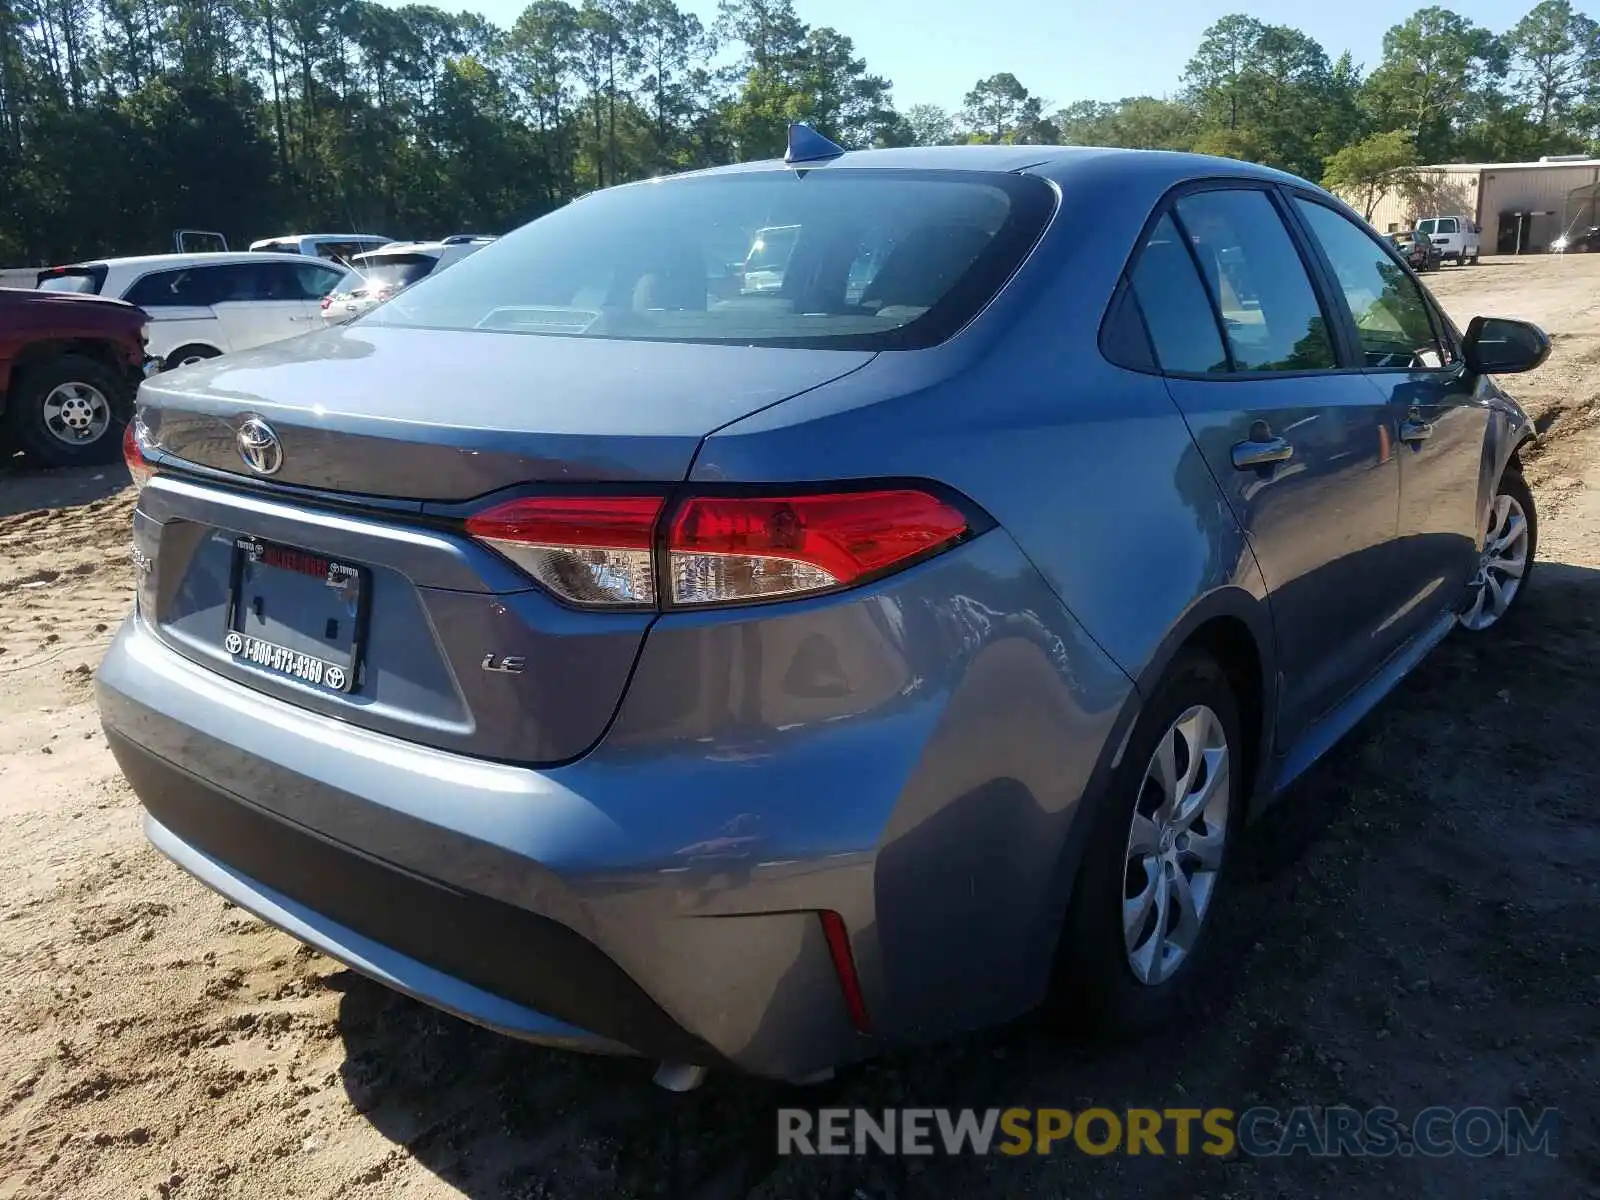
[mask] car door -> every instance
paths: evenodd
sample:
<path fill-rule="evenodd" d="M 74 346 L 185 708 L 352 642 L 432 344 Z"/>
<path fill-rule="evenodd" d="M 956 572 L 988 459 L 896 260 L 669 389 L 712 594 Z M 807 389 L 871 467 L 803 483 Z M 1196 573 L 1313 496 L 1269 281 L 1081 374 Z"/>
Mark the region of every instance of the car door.
<path fill-rule="evenodd" d="M 1490 413 L 1465 367 L 1452 330 L 1429 302 L 1424 289 L 1381 243 L 1341 213 L 1309 195 L 1297 195 L 1293 203 L 1336 283 L 1364 361 L 1366 377 L 1385 400 L 1397 425 L 1401 491 L 1398 532 L 1409 590 L 1395 619 L 1408 637 L 1425 631 L 1457 604 L 1476 566 L 1479 526 L 1479 484 Z"/>
<path fill-rule="evenodd" d="M 311 328 L 305 305 L 291 272 L 283 269 L 287 264 L 270 261 L 259 261 L 223 265 L 207 268 L 212 274 L 213 308 L 227 333 L 233 349 L 242 350 L 292 337 Z"/>
<path fill-rule="evenodd" d="M 196 345 L 212 346 L 224 353 L 233 348 L 210 303 L 209 278 L 205 269 L 183 267 L 146 273 L 132 282 L 119 298 L 142 308 L 149 318 L 147 352 L 156 358 L 165 358 L 181 347 Z"/>
<path fill-rule="evenodd" d="M 1382 622 L 1395 605 L 1395 585 L 1382 566 L 1395 537 L 1399 486 L 1389 407 L 1356 367 L 1326 313 L 1275 193 L 1266 187 L 1208 186 L 1183 192 L 1153 228 L 1130 275 L 1172 397 L 1184 415 L 1205 460 L 1243 527 L 1268 587 L 1280 669 L 1279 736 L 1286 745 L 1370 676 L 1392 645 Z"/>

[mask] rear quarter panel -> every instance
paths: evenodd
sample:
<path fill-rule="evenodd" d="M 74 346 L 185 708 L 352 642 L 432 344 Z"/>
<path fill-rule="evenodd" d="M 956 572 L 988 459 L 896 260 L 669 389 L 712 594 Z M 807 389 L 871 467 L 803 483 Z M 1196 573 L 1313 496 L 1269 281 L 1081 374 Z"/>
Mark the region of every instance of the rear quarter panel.
<path fill-rule="evenodd" d="M 886 353 L 848 377 L 729 425 L 707 439 L 691 473 L 695 481 L 776 482 L 921 477 L 951 485 L 981 505 L 1003 528 L 983 536 L 1014 543 L 1043 584 L 1022 608 L 1063 630 L 1053 685 L 1043 683 L 1021 644 L 1008 644 L 1006 624 L 1028 619 L 1017 605 L 991 624 L 936 727 L 922 731 L 895 809 L 879 826 L 856 828 L 857 850 L 875 850 L 875 924 L 868 945 L 857 945 L 866 975 L 894 994 L 908 1024 L 925 1035 L 958 1023 L 961 1011 L 997 1018 L 1039 1000 L 1087 822 L 1081 814 L 1097 800 L 1140 702 L 1188 633 L 1209 616 L 1234 615 L 1250 626 L 1270 675 L 1272 638 L 1261 577 L 1239 528 L 1161 379 L 1113 367 L 1098 352 L 1098 326 L 1130 248 L 1163 186 L 1159 170 L 1137 203 L 1109 173 L 1078 171 L 1052 227 L 1011 285 L 966 332 L 933 351 Z M 979 903 L 998 863 L 1006 870 L 1005 904 Z M 1099 702 L 1064 705 L 1051 698 L 1054 686 L 1081 698 L 1090 680 Z M 1107 715 L 1108 669 L 1128 681 Z M 894 981 L 920 980 L 920 1000 Z M 997 737 L 995 719 L 1015 736 Z"/>

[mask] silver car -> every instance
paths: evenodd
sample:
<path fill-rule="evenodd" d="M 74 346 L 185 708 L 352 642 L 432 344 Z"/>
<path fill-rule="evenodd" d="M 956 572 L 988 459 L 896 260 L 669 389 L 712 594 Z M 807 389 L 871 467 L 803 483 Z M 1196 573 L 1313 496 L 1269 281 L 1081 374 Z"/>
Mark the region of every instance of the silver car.
<path fill-rule="evenodd" d="M 171 860 L 244 908 L 394 988 L 510 1035 L 552 1045 L 648 1056 L 679 1085 L 718 1065 L 791 1081 L 1053 1004 L 1093 1030 L 1139 1031 L 1170 1015 L 1205 967 L 1246 822 L 1279 797 L 1453 629 L 1478 638 L 1514 616 L 1534 567 L 1538 525 L 1519 457 L 1535 430 L 1493 376 L 1537 367 L 1550 344 L 1532 325 L 1481 317 L 1459 331 L 1389 246 L 1343 203 L 1305 181 L 1253 165 L 1178 154 L 1016 145 L 845 152 L 798 129 L 788 159 L 610 188 L 548 214 L 342 327 L 147 380 L 126 452 L 141 491 L 134 521 L 137 603 L 98 673 L 99 702 L 113 751 L 146 808 L 148 836 Z M 795 231 L 774 287 L 716 290 L 732 256 L 777 226 Z"/>

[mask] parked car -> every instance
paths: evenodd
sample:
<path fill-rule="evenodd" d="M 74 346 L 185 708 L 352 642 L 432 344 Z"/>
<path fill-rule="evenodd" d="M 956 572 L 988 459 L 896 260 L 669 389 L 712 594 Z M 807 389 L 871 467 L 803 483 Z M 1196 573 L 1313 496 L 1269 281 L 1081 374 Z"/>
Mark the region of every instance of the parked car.
<path fill-rule="evenodd" d="M 346 263 L 355 256 L 391 243 L 391 239 L 378 235 L 336 233 L 332 234 L 290 234 L 258 240 L 250 244 L 249 251 L 296 254 Z"/>
<path fill-rule="evenodd" d="M 1600 226 L 1591 226 L 1584 229 L 1571 231 L 1560 235 L 1551 241 L 1548 248 L 1551 253 L 1590 253 L 1600 250 Z"/>
<path fill-rule="evenodd" d="M 55 467 L 116 461 L 121 448 L 123 430 L 132 416 L 135 391 L 146 366 L 145 314 L 130 304 L 90 297 L 45 294 L 14 288 L 0 288 L 0 458 L 7 458 L 20 447 L 38 464 Z"/>
<path fill-rule="evenodd" d="M 1458 266 L 1466 264 L 1477 265 L 1481 251 L 1481 230 L 1472 217 L 1465 215 L 1427 217 L 1416 222 L 1416 232 L 1429 238 L 1438 249 L 1442 260 L 1451 260 Z"/>
<path fill-rule="evenodd" d="M 473 235 L 454 235 L 438 242 L 392 243 L 377 250 L 355 256 L 350 262 L 351 273 L 339 289 L 323 298 L 320 309 L 327 324 L 338 324 L 351 320 L 419 280 L 460 260 L 493 241 L 492 237 Z"/>
<path fill-rule="evenodd" d="M 1415 231 L 1403 231 L 1387 235 L 1388 240 L 1395 246 L 1404 260 L 1416 271 L 1423 272 L 1437 269 L 1441 266 L 1442 256 L 1438 247 L 1433 244 L 1430 238 Z"/>
<path fill-rule="evenodd" d="M 145 310 L 149 318 L 150 353 L 163 360 L 165 367 L 186 365 L 302 334 L 319 323 L 321 299 L 343 281 L 348 271 L 334 265 L 291 255 L 235 252 L 119 258 L 51 268 L 38 272 L 39 290 L 100 295 L 125 300 Z"/>
<path fill-rule="evenodd" d="M 845 152 L 798 128 L 789 159 L 599 190 L 518 230 L 343 327 L 146 381 L 126 454 L 137 478 L 138 599 L 97 676 L 104 727 L 161 852 L 243 908 L 401 991 L 520 1039 L 649 1056 L 676 1087 L 719 1065 L 800 1081 L 863 1057 L 1058 1004 L 1089 1028 L 1138 1031 L 1170 1015 L 1197 985 L 1244 829 L 1457 626 L 1479 637 L 1515 615 L 1533 569 L 1538 526 L 1519 458 L 1535 429 L 1493 377 L 1538 366 L 1550 341 L 1527 323 L 1478 317 L 1462 334 L 1359 215 L 1312 184 L 1259 166 L 1199 156 L 1025 145 Z M 708 249 L 777 225 L 797 229 L 780 288 L 711 300 Z M 892 247 L 851 301 L 851 266 L 868 245 Z"/>

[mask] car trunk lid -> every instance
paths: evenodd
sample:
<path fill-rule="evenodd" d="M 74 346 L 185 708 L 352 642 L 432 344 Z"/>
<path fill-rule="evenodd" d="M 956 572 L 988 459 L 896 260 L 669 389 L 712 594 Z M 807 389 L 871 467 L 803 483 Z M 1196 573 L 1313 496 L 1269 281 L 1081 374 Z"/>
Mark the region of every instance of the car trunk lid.
<path fill-rule="evenodd" d="M 359 325 L 208 362 L 146 381 L 139 412 L 158 469 L 141 496 L 134 527 L 141 616 L 172 649 L 268 696 L 368 728 L 449 751 L 536 765 L 579 756 L 600 737 L 616 710 L 653 613 L 580 611 L 562 604 L 456 522 L 421 516 L 520 484 L 673 484 L 683 479 L 704 436 L 725 423 L 856 369 L 873 354 L 364 328 Z M 282 455 L 269 475 L 247 466 L 239 434 L 268 427 Z"/>
<path fill-rule="evenodd" d="M 141 393 L 142 418 L 163 454 L 234 475 L 258 477 L 239 454 L 239 425 L 250 416 L 266 422 L 281 445 L 281 463 L 270 482 L 367 496 L 455 503 L 518 483 L 601 481 L 673 482 L 683 477 L 703 436 L 731 421 L 848 373 L 873 358 L 871 352 L 786 349 L 384 328 L 356 324 L 202 363 L 148 381 Z"/>

